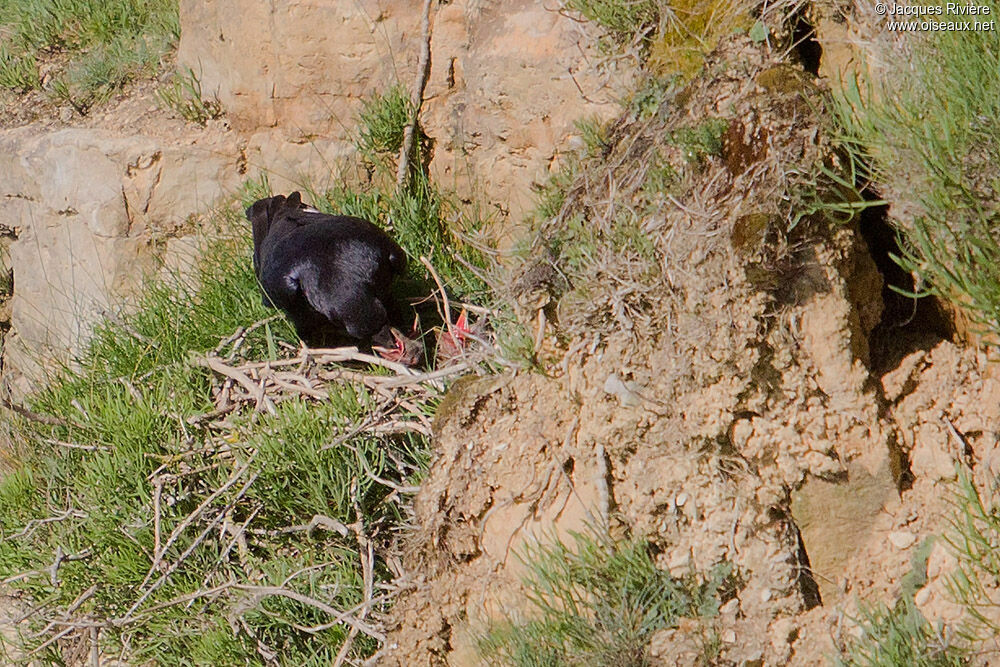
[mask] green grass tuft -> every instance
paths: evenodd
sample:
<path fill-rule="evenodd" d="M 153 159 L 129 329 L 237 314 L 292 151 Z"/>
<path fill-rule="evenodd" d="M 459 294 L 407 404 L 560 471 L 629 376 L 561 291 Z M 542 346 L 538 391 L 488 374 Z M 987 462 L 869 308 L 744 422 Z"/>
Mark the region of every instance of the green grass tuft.
<path fill-rule="evenodd" d="M 656 27 L 660 16 L 660 7 L 656 0 L 565 0 L 565 8 L 578 12 L 588 19 L 604 27 L 618 44 L 628 43 L 638 36 L 645 37 Z"/>
<path fill-rule="evenodd" d="M 933 32 L 907 43 L 911 51 L 906 58 L 890 60 L 878 83 L 866 85 L 851 80 L 837 95 L 837 113 L 844 132 L 843 141 L 877 186 L 888 185 L 907 200 L 913 219 L 903 220 L 901 266 L 919 277 L 925 288 L 919 292 L 941 296 L 961 306 L 978 322 L 980 330 L 1000 332 L 1000 200 L 1000 127 L 992 120 L 1000 116 L 1000 32 L 985 31 Z M 988 2 L 993 13 L 1000 11 L 1000 5 Z"/>
<path fill-rule="evenodd" d="M 538 544 L 528 547 L 522 557 L 528 569 L 524 582 L 530 607 L 520 616 L 492 625 L 479 639 L 479 651 L 487 664 L 511 666 L 572 665 L 615 666 L 639 666 L 651 664 L 647 651 L 649 640 L 656 631 L 675 626 L 681 617 L 714 617 L 718 612 L 721 595 L 732 594 L 733 581 L 731 565 L 722 564 L 704 578 L 688 577 L 678 579 L 655 567 L 647 544 L 639 540 L 615 544 L 606 538 L 575 533 L 572 548 L 558 541 L 545 545 Z"/>
<path fill-rule="evenodd" d="M 0 4 L 0 22 L 8 31 L 0 44 L 0 86 L 21 94 L 43 86 L 38 71 L 38 59 L 56 63 L 55 73 L 45 86 L 55 99 L 69 103 L 82 114 L 94 104 L 106 100 L 127 83 L 160 70 L 165 55 L 175 46 L 180 30 L 176 0 L 3 0 Z"/>
<path fill-rule="evenodd" d="M 39 87 L 40 82 L 37 64 L 33 54 L 14 55 L 6 46 L 0 45 L 0 86 L 16 93 L 26 93 Z"/>
<path fill-rule="evenodd" d="M 958 565 L 949 581 L 949 593 L 965 609 L 966 617 L 962 634 L 970 641 L 990 640 L 1000 634 L 1000 624 L 996 612 L 996 587 L 1000 577 L 1000 558 L 996 546 L 1000 541 L 1000 513 L 995 488 L 988 490 L 980 488 L 966 471 L 961 471 L 958 480 L 952 520 L 952 530 L 944 536 L 950 550 L 957 557 Z"/>
<path fill-rule="evenodd" d="M 696 126 L 679 128 L 671 132 L 670 143 L 682 149 L 686 159 L 695 163 L 701 163 L 707 156 L 720 156 L 722 149 L 722 138 L 728 128 L 729 124 L 727 120 L 719 118 L 708 118 Z"/>
<path fill-rule="evenodd" d="M 928 622 L 910 600 L 902 600 L 891 609 L 883 605 L 862 607 L 858 621 L 862 630 L 862 636 L 848 644 L 834 662 L 841 667 L 897 667 L 903 665 L 915 667 L 959 667 L 969 664 L 964 652 L 948 642 L 941 629 Z"/>
<path fill-rule="evenodd" d="M 358 147 L 362 154 L 371 157 L 381 153 L 390 153 L 395 157 L 402 145 L 405 126 L 411 120 L 414 110 L 405 89 L 398 84 L 389 88 L 385 93 L 374 96 L 363 101 L 358 124 L 360 128 Z"/>
<path fill-rule="evenodd" d="M 582 139 L 587 155 L 592 156 L 596 156 L 601 155 L 608 146 L 608 133 L 606 125 L 597 116 L 593 116 L 576 120 L 574 124 Z"/>
<path fill-rule="evenodd" d="M 200 78 L 188 67 L 184 72 L 176 73 L 171 82 L 158 89 L 156 95 L 162 107 L 173 110 L 183 119 L 204 126 L 207 122 L 221 117 L 223 113 L 222 107 L 217 97 L 206 98 L 202 90 Z"/>

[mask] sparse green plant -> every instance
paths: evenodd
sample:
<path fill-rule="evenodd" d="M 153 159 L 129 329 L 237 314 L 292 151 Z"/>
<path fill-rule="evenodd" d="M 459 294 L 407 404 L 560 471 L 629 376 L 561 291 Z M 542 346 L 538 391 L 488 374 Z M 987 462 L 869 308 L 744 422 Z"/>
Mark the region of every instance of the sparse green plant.
<path fill-rule="evenodd" d="M 0 85 L 20 93 L 41 87 L 37 59 L 43 57 L 60 63 L 47 86 L 54 98 L 71 103 L 79 112 L 85 113 L 93 104 L 107 99 L 129 81 L 154 73 L 161 67 L 164 57 L 175 44 L 180 34 L 176 0 L 8 0 L 0 4 L 0 21 L 9 31 L 3 40 L 3 54 L 0 58 Z"/>
<path fill-rule="evenodd" d="M 607 146 L 608 137 L 605 123 L 597 116 L 591 116 L 585 118 L 577 119 L 574 124 L 579 133 L 589 156 L 599 156 Z"/>
<path fill-rule="evenodd" d="M 0 265 L 0 300 L 10 297 L 13 293 L 14 284 L 13 275 L 13 270 Z"/>
<path fill-rule="evenodd" d="M 907 42 L 908 56 L 884 62 L 888 69 L 868 77 L 866 81 L 848 80 L 836 97 L 836 109 L 844 134 L 843 141 L 870 179 L 884 194 L 903 196 L 913 214 L 901 220 L 902 254 L 897 260 L 903 268 L 919 277 L 923 294 L 934 294 L 956 303 L 978 322 L 980 329 L 995 333 L 1000 330 L 1000 233 L 996 222 L 1000 213 L 1000 170 L 1000 128 L 989 120 L 1000 116 L 1000 33 L 990 30 L 937 32 Z M 995 13 L 1000 7 L 992 1 L 986 5 Z"/>
<path fill-rule="evenodd" d="M 529 607 L 517 615 L 491 625 L 479 638 L 479 651 L 488 664 L 508 666 L 577 665 L 636 667 L 649 664 L 648 643 L 655 631 L 675 626 L 680 617 L 710 618 L 716 615 L 722 598 L 735 593 L 732 566 L 723 562 L 704 577 L 676 578 L 657 568 L 650 554 L 649 545 L 640 539 L 617 543 L 595 533 L 573 534 L 572 547 L 558 541 L 527 546 L 521 557 L 528 570 L 523 582 Z M 712 647 L 709 641 L 704 648 L 711 653 Z"/>
<path fill-rule="evenodd" d="M 207 122 L 222 117 L 223 111 L 221 103 L 215 95 L 207 98 L 202 90 L 200 78 L 189 67 L 182 72 L 176 73 L 171 81 L 158 89 L 156 94 L 161 106 L 171 109 L 177 113 L 184 119 L 204 126 Z"/>
<path fill-rule="evenodd" d="M 535 188 L 536 204 L 531 215 L 538 222 L 556 217 L 560 212 L 566 200 L 567 191 L 571 186 L 579 170 L 579 160 L 574 156 L 570 156 L 569 163 L 561 169 L 550 175 L 545 183 Z"/>
<path fill-rule="evenodd" d="M 857 620 L 862 632 L 861 636 L 844 647 L 833 663 L 842 667 L 896 667 L 903 665 L 918 667 L 959 667 L 969 664 L 965 653 L 949 641 L 940 626 L 936 626 L 927 621 L 910 599 L 902 599 L 892 609 L 882 604 L 862 606 Z"/>
<path fill-rule="evenodd" d="M 650 118 L 659 110 L 660 106 L 674 84 L 676 77 L 662 77 L 646 74 L 642 84 L 628 96 L 627 106 L 638 120 L 643 120 Z"/>
<path fill-rule="evenodd" d="M 939 538 L 934 536 L 923 539 L 913 550 L 911 557 L 911 570 L 900 580 L 900 598 L 912 600 L 916 593 L 928 582 L 927 566 L 930 555 Z"/>
<path fill-rule="evenodd" d="M 260 199 L 272 196 L 273 192 L 267 172 L 260 172 L 259 174 L 245 180 L 241 185 L 237 194 L 241 206 L 244 210 Z"/>
<path fill-rule="evenodd" d="M 660 152 L 643 152 L 641 178 L 625 176 L 634 192 L 603 201 L 595 197 L 595 184 L 613 181 L 620 177 L 608 163 L 619 164 L 609 157 L 624 144 L 629 145 L 637 125 L 628 123 L 597 124 L 593 119 L 585 119 L 577 124 L 585 138 L 585 150 L 566 153 L 561 165 L 537 191 L 536 206 L 530 214 L 530 229 L 514 252 L 516 260 L 505 291 L 521 302 L 526 295 L 546 292 L 547 316 L 558 323 L 559 334 L 598 333 L 621 327 L 630 328 L 636 320 L 646 320 L 657 290 L 662 286 L 658 250 L 648 233 L 649 211 L 656 210 L 683 177 Z M 703 162 L 695 162 L 687 170 L 693 172 L 704 167 Z M 702 138 L 692 132 L 693 140 Z M 685 161 L 678 159 L 680 169 Z"/>
<path fill-rule="evenodd" d="M 656 0 L 565 0 L 565 7 L 570 10 L 577 11 L 586 18 L 604 27 L 618 44 L 625 44 L 637 38 L 643 39 L 648 38 L 658 24 L 660 15 L 660 7 Z"/>
<path fill-rule="evenodd" d="M 691 162 L 699 163 L 709 156 L 718 156 L 722 149 L 722 138 L 726 131 L 729 124 L 727 120 L 719 118 L 708 118 L 696 126 L 679 128 L 671 132 L 670 142 L 683 150 L 686 158 Z"/>
<path fill-rule="evenodd" d="M 521 367 L 537 370 L 541 370 L 534 341 L 531 334 L 525 325 L 517 320 L 509 307 L 500 306 L 492 318 L 492 325 L 499 353 L 502 358 Z"/>
<path fill-rule="evenodd" d="M 958 565 L 949 582 L 949 593 L 964 607 L 967 617 L 962 633 L 972 641 L 996 636 L 1000 631 L 1000 620 L 996 615 L 995 588 L 1000 578 L 1000 558 L 996 546 L 1000 541 L 1000 510 L 996 497 L 996 488 L 982 490 L 965 470 L 959 472 L 952 519 L 952 530 L 943 537 L 958 560 Z"/>
<path fill-rule="evenodd" d="M 676 188 L 681 176 L 676 169 L 657 152 L 653 157 L 643 185 L 643 195 L 649 202 L 655 202 Z"/>
<path fill-rule="evenodd" d="M 376 95 L 363 101 L 358 123 L 360 129 L 358 147 L 362 154 L 372 158 L 379 154 L 390 153 L 394 158 L 402 146 L 405 126 L 411 120 L 414 110 L 409 98 L 404 88 L 398 84 L 388 88 L 384 93 Z"/>
<path fill-rule="evenodd" d="M 858 175 L 854 168 L 854 164 L 849 161 L 846 173 L 841 173 L 823 164 L 813 165 L 812 169 L 800 171 L 789 171 L 788 176 L 795 186 L 788 189 L 792 195 L 793 203 L 788 224 L 788 231 L 794 230 L 802 220 L 814 219 L 820 216 L 832 225 L 842 225 L 851 221 L 862 211 L 868 208 L 886 204 L 883 200 L 865 198 L 860 191 L 858 185 Z"/>

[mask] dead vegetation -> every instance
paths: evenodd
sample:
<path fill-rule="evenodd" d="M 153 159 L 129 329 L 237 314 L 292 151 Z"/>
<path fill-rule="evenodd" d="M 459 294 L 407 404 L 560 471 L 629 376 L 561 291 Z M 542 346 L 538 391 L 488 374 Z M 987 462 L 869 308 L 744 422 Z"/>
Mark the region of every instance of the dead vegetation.
<path fill-rule="evenodd" d="M 732 50 L 758 50 L 751 40 L 732 39 L 710 58 L 705 73 L 694 82 L 663 90 L 655 107 L 648 106 L 651 95 L 636 94 L 637 103 L 609 127 L 591 129 L 585 152 L 572 158 L 566 174 L 559 175 L 544 195 L 513 280 L 513 300 L 522 305 L 524 320 L 535 321 L 534 313 L 541 309 L 564 340 L 593 339 L 613 330 L 634 331 L 636 336 L 654 335 L 670 315 L 669 294 L 684 282 L 685 268 L 703 257 L 692 256 L 690 234 L 725 235 L 719 220 L 729 219 L 731 248 L 747 259 L 749 280 L 780 291 L 786 272 L 798 264 L 794 256 L 803 240 L 836 222 L 848 222 L 864 205 L 832 146 L 820 131 L 825 123 L 823 92 L 801 70 L 780 60 L 739 62 Z M 670 219 L 681 214 L 679 226 Z"/>

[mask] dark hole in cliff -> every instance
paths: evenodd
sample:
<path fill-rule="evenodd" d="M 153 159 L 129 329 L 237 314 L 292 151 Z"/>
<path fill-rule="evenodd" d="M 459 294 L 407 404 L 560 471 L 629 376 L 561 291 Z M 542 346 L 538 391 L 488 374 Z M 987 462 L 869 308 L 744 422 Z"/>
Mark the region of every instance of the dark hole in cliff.
<path fill-rule="evenodd" d="M 897 490 L 901 493 L 911 490 L 915 480 L 915 476 L 912 471 L 910 460 L 907 452 L 894 433 L 893 433 L 888 440 L 888 449 L 890 470 L 896 485 Z"/>
<path fill-rule="evenodd" d="M 793 38 L 795 49 L 803 69 L 814 76 L 818 76 L 823 49 L 816 37 L 816 32 L 814 27 L 800 11 L 794 19 Z"/>
<path fill-rule="evenodd" d="M 822 604 L 822 600 L 818 585 L 813 576 L 810 562 L 801 534 L 796 526 L 792 523 L 798 545 L 797 550 L 797 583 L 806 611 Z"/>
<path fill-rule="evenodd" d="M 571 479 L 575 469 L 575 460 L 573 457 L 569 457 L 563 464 L 562 469 Z"/>
<path fill-rule="evenodd" d="M 877 377 L 898 366 L 904 357 L 917 350 L 931 348 L 942 340 L 951 339 L 954 334 L 951 323 L 935 297 L 914 298 L 900 292 L 912 292 L 914 288 L 913 276 L 893 260 L 893 256 L 901 255 L 898 233 L 888 219 L 888 205 L 865 208 L 860 217 L 859 226 L 874 261 L 883 278 L 882 296 L 884 304 L 882 318 L 869 337 L 872 371 Z M 865 197 L 874 199 L 873 194 L 866 192 Z"/>

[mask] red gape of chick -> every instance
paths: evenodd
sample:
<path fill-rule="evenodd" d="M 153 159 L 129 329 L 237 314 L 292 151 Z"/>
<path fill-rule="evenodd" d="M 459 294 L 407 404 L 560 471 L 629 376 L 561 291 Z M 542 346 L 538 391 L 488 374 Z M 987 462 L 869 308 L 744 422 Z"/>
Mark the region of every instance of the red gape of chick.
<path fill-rule="evenodd" d="M 373 344 L 372 349 L 383 358 L 410 366 L 418 365 L 423 359 L 425 351 L 424 345 L 419 339 L 419 318 L 415 317 L 409 336 L 403 334 L 394 327 L 390 327 L 390 332 L 395 344 L 390 347 Z"/>
<path fill-rule="evenodd" d="M 446 365 L 453 360 L 465 354 L 468 343 L 475 338 L 474 327 L 469 325 L 467 312 L 464 308 L 454 324 L 446 323 L 446 327 L 442 330 L 438 338 L 436 360 L 438 366 Z"/>

